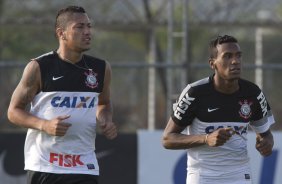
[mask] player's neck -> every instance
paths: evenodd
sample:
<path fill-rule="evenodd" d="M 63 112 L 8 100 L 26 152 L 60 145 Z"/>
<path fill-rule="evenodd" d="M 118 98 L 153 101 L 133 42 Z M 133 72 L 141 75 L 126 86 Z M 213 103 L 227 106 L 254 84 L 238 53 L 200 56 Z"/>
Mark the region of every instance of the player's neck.
<path fill-rule="evenodd" d="M 74 64 L 80 61 L 82 57 L 82 53 L 74 52 L 67 51 L 63 49 L 59 48 L 57 51 L 57 53 L 62 60 L 69 62 L 73 64 Z"/>
<path fill-rule="evenodd" d="M 230 94 L 234 93 L 239 90 L 239 87 L 238 80 L 218 80 L 214 79 L 214 88 L 218 91 L 225 94 Z"/>

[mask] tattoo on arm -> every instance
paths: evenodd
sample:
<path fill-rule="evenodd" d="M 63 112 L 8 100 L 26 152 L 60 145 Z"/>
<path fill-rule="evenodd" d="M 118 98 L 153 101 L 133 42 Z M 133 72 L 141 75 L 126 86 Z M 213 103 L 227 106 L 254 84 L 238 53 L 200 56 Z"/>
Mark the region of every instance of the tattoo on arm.
<path fill-rule="evenodd" d="M 34 64 L 31 64 L 28 68 L 27 67 L 25 72 L 24 70 L 24 74 L 21 83 L 22 83 L 17 91 L 17 95 L 19 98 L 19 104 L 17 104 L 23 108 L 24 108 L 30 103 L 35 95 L 38 91 L 39 87 L 38 80 L 38 73 L 37 69 Z"/>

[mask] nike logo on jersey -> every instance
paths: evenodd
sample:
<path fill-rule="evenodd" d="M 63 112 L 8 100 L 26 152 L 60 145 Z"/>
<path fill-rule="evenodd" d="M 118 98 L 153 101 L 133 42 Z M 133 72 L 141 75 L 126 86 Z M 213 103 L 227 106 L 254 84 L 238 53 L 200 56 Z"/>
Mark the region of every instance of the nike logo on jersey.
<path fill-rule="evenodd" d="M 54 75 L 52 79 L 54 80 L 54 81 L 59 79 L 65 76 L 54 77 Z"/>
<path fill-rule="evenodd" d="M 218 110 L 220 108 L 212 108 L 214 109 L 208 108 L 208 112 L 212 112 Z"/>

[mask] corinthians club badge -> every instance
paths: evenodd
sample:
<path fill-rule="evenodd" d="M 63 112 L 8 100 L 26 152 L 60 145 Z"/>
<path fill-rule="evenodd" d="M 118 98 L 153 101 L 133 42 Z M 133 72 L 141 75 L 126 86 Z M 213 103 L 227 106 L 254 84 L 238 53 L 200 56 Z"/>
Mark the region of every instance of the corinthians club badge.
<path fill-rule="evenodd" d="M 253 104 L 252 102 L 248 102 L 248 100 L 242 100 L 244 101 L 240 101 L 239 103 L 241 106 L 239 113 L 242 118 L 246 119 L 250 118 L 250 117 L 252 114 L 251 109 L 251 105 Z"/>
<path fill-rule="evenodd" d="M 83 73 L 87 76 L 86 77 L 85 84 L 89 87 L 93 89 L 97 87 L 98 86 L 98 82 L 96 76 L 98 75 L 95 73 L 90 69 L 89 68 L 88 72 Z"/>

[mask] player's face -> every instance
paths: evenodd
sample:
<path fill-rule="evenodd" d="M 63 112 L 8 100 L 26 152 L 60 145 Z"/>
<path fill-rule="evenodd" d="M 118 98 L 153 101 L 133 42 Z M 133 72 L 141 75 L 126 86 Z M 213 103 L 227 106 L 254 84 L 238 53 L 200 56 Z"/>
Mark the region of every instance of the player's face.
<path fill-rule="evenodd" d="M 78 52 L 82 52 L 90 49 L 91 39 L 91 34 L 92 36 L 91 29 L 91 23 L 86 13 L 74 13 L 69 19 L 67 26 L 64 32 L 65 32 L 65 38 L 66 36 L 65 43 L 64 41 L 66 47 L 70 49 Z"/>
<path fill-rule="evenodd" d="M 215 75 L 216 75 L 224 80 L 236 80 L 240 78 L 241 70 L 242 53 L 238 44 L 239 43 L 224 43 L 218 45 L 217 48 L 218 51 L 217 58 L 215 58 L 212 64 L 214 69 L 215 69 Z"/>

